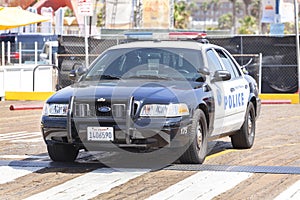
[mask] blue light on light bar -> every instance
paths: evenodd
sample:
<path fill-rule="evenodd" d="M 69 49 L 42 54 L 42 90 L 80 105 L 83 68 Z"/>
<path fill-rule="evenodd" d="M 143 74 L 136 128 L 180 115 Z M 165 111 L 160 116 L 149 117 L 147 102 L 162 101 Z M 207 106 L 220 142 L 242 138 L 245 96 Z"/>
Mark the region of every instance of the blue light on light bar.
<path fill-rule="evenodd" d="M 131 33 L 126 33 L 123 35 L 127 36 L 128 39 L 152 39 L 153 37 L 153 33 L 151 32 L 129 32 Z"/>

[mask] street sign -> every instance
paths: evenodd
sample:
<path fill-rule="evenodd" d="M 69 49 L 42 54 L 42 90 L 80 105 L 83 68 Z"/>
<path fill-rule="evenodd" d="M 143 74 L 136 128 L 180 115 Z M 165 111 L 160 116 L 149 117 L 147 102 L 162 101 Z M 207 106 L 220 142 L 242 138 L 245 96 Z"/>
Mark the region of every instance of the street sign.
<path fill-rule="evenodd" d="M 93 16 L 93 0 L 77 0 L 78 12 L 79 15 L 86 16 Z"/>

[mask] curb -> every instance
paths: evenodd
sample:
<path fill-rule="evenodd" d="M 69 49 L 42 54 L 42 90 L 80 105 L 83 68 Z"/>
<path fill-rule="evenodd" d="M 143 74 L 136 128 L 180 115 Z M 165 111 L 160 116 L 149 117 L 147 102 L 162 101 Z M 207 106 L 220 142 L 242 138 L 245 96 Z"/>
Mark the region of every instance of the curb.
<path fill-rule="evenodd" d="M 10 105 L 9 110 L 13 111 L 16 110 L 32 110 L 41 109 L 39 110 L 43 109 L 43 106 L 41 105 Z"/>

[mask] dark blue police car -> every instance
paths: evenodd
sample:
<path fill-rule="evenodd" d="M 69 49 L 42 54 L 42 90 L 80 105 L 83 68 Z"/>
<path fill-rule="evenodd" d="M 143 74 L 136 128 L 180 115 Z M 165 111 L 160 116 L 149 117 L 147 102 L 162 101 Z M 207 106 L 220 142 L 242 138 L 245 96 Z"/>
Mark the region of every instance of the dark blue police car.
<path fill-rule="evenodd" d="M 108 49 L 95 60 L 87 71 L 81 68 L 70 73 L 70 77 L 80 79 L 76 83 L 57 92 L 46 101 L 41 120 L 42 133 L 45 140 L 50 158 L 55 161 L 75 161 L 81 148 L 88 151 L 112 151 L 116 149 L 130 149 L 153 151 L 163 149 L 174 149 L 179 152 L 178 159 L 184 163 L 202 163 L 207 155 L 208 141 L 230 135 L 233 148 L 252 148 L 254 141 L 257 117 L 259 116 L 261 103 L 258 94 L 257 84 L 253 78 L 243 73 L 240 66 L 225 48 L 208 43 L 201 39 L 174 39 L 175 33 L 171 33 L 172 40 L 160 40 L 138 41 L 118 45 Z M 188 33 L 189 37 L 194 34 Z"/>

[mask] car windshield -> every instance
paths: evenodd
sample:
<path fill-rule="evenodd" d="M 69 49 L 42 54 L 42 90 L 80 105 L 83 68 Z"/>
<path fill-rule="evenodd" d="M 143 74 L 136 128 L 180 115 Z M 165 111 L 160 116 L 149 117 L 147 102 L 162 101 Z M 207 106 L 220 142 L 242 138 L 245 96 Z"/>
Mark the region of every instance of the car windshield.
<path fill-rule="evenodd" d="M 177 48 L 127 48 L 125 49 L 116 49 L 108 51 L 94 61 L 89 71 L 83 79 L 84 80 L 122 79 L 163 79 L 161 80 L 170 79 L 177 79 L 198 80 L 200 76 L 199 69 L 204 66 L 202 57 L 200 51 L 191 49 Z"/>

